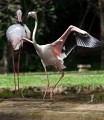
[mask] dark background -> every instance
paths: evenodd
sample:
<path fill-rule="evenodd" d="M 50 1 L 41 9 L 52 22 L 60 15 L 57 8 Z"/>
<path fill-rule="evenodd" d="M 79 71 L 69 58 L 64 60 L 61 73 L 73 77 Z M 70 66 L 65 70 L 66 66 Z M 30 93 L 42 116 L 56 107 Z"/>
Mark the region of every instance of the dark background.
<path fill-rule="evenodd" d="M 38 27 L 36 35 L 36 39 L 37 43 L 41 44 L 45 44 L 50 43 L 58 39 L 68 27 L 70 25 L 74 25 L 90 33 L 91 35 L 100 40 L 100 16 L 99 11 L 98 0 L 14 0 L 1 0 L 0 3 L 0 53 L 0 57 L 1 61 L 0 62 L 1 70 L 0 72 L 4 71 L 8 71 L 11 72 L 12 70 L 11 49 L 6 39 L 6 35 L 5 34 L 8 27 L 12 24 L 13 24 L 17 22 L 16 11 L 19 9 L 21 9 L 23 13 L 23 22 L 28 26 L 32 33 L 35 23 L 34 19 L 32 18 L 27 19 L 27 13 L 30 11 L 37 11 L 38 19 Z M 101 69 L 101 59 L 100 55 L 101 53 L 101 48 L 87 49 L 89 48 L 76 47 L 72 52 L 64 61 L 65 61 L 66 71 L 73 70 L 77 70 L 77 64 L 91 64 L 91 68 L 92 70 L 97 69 Z M 22 52 L 21 55 L 21 61 L 20 66 L 21 64 L 20 70 L 21 72 L 32 71 L 43 71 L 43 67 L 41 64 L 40 59 L 37 54 L 30 54 L 26 52 Z M 50 71 L 55 69 L 54 68 L 49 66 L 48 68 Z M 17 51 L 15 54 L 15 61 L 17 58 Z M 6 60 L 6 64 L 2 61 Z"/>

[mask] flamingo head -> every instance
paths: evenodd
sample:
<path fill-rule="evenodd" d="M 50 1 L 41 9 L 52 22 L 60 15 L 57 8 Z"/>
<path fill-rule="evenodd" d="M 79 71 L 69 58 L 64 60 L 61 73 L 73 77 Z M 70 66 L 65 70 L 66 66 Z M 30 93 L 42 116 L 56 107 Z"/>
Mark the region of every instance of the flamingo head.
<path fill-rule="evenodd" d="M 30 17 L 30 16 L 34 18 L 35 18 L 36 22 L 37 20 L 37 13 L 33 11 L 32 11 L 28 13 L 28 17 Z"/>
<path fill-rule="evenodd" d="M 22 22 L 22 11 L 21 10 L 17 10 L 16 15 L 17 13 L 18 21 L 18 22 Z"/>

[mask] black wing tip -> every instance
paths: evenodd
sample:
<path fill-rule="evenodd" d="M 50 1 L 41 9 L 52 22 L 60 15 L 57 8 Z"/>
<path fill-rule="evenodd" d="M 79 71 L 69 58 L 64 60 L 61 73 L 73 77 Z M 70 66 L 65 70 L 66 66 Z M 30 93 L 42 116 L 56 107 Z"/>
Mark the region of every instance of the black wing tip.
<path fill-rule="evenodd" d="M 79 46 L 91 48 L 99 47 L 103 46 L 104 43 L 103 43 L 99 40 L 95 38 L 89 34 L 81 34 L 77 33 L 76 36 L 77 45 Z"/>
<path fill-rule="evenodd" d="M 102 47 L 104 44 L 104 42 L 101 41 L 96 39 L 97 38 L 93 38 L 95 39 L 95 43 L 94 47 Z"/>
<path fill-rule="evenodd" d="M 104 41 L 101 41 L 102 46 L 104 46 Z"/>
<path fill-rule="evenodd" d="M 102 47 L 104 44 L 100 41 L 96 41 L 88 46 L 87 47 L 91 48 Z"/>
<path fill-rule="evenodd" d="M 92 47 L 90 48 L 102 47 L 102 44 L 97 44 Z"/>

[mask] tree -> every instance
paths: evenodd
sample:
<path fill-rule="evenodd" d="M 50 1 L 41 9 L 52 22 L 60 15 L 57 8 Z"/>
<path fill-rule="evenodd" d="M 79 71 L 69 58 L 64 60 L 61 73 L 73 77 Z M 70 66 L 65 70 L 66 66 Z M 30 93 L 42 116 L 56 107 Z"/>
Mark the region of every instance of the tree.
<path fill-rule="evenodd" d="M 100 0 L 98 1 L 100 13 L 100 23 L 101 35 L 101 39 L 104 44 L 104 0 Z M 101 68 L 104 69 L 104 46 L 103 44 L 101 51 Z"/>
<path fill-rule="evenodd" d="M 14 0 L 16 1 L 12 0 L 1 0 L 0 3 L 0 24 L 1 22 L 0 27 L 0 59 L 1 59 L 0 63 L 1 63 L 0 65 L 3 66 L 3 72 L 6 73 L 8 68 L 7 57 L 7 50 L 8 52 L 7 48 L 6 33 L 5 35 L 7 28 L 12 24 L 17 22 L 15 21 L 17 21 L 15 16 L 16 16 L 15 12 L 16 10 L 21 8 L 20 4 L 20 0 Z"/>
<path fill-rule="evenodd" d="M 32 33 L 34 26 L 34 19 L 32 18 L 27 19 L 27 13 L 30 11 L 36 11 L 38 16 L 38 28 L 36 34 L 36 39 L 39 44 L 45 44 L 53 42 L 55 40 L 60 37 L 70 24 L 72 24 L 81 28 L 89 32 L 90 34 L 99 39 L 99 29 L 98 4 L 98 0 L 28 0 L 1 0 L 0 3 L 0 23 L 3 23 L 1 24 L 0 25 L 0 59 L 2 59 L 4 55 L 5 52 L 6 54 L 5 50 L 8 51 L 8 45 L 6 40 L 6 36 L 5 34 L 7 29 L 10 25 L 16 23 L 17 21 L 16 14 L 17 9 L 21 9 L 23 13 L 23 21 L 29 28 Z M 37 55 L 31 55 L 25 54 L 21 56 L 21 65 L 22 71 L 39 71 L 43 69 L 43 67 L 40 67 L 41 62 Z M 67 59 L 65 63 L 66 63 L 67 69 L 68 71 L 70 68 L 74 69 L 78 63 L 78 58 L 76 64 L 74 63 L 74 67 L 67 66 L 69 65 L 69 59 Z M 9 64 L 9 69 L 12 70 L 10 65 Z M 96 58 L 98 59 L 99 58 L 96 54 Z M 11 53 L 7 54 L 10 55 L 10 54 Z M 87 58 L 89 57 L 87 56 L 86 56 Z M 98 63 L 100 61 L 99 59 Z M 95 63 L 97 62 L 95 61 L 94 61 Z"/>

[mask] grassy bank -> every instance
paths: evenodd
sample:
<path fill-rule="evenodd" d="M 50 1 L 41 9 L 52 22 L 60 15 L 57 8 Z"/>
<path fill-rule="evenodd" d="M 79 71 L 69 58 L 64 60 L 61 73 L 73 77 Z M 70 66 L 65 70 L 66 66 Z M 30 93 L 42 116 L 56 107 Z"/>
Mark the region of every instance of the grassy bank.
<path fill-rule="evenodd" d="M 83 86 L 92 85 L 104 85 L 104 74 L 100 72 L 101 73 L 97 72 L 89 72 L 85 73 L 71 72 L 69 75 L 68 72 L 66 72 L 66 74 L 63 78 L 59 83 L 59 85 L 68 86 L 72 86 L 79 85 Z M 33 86 L 45 86 L 46 84 L 46 77 L 44 73 L 27 73 L 25 74 L 21 74 L 20 77 L 20 87 Z M 14 87 L 14 83 L 13 79 L 14 79 L 12 74 L 10 74 L 6 76 L 2 75 L 0 77 L 0 87 L 12 87 L 10 88 Z M 49 76 L 50 84 L 53 85 L 56 83 L 60 76 L 60 74 L 58 74 L 48 73 L 50 74 Z"/>

